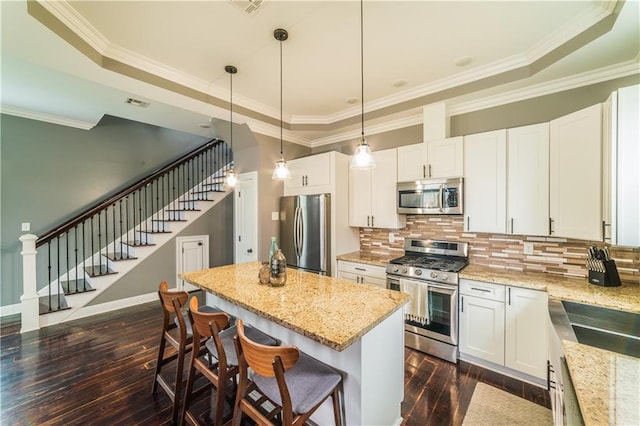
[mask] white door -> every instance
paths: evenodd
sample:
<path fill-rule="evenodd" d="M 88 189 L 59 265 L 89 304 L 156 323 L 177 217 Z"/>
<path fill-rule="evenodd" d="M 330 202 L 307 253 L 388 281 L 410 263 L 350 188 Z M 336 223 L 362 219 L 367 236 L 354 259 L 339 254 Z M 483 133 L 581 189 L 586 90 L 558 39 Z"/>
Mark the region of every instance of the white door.
<path fill-rule="evenodd" d="M 368 170 L 350 169 L 349 176 L 349 226 L 354 227 L 371 227 L 372 185 L 372 170 Z"/>
<path fill-rule="evenodd" d="M 177 274 L 205 269 L 209 267 L 209 250 L 208 246 L 209 238 L 208 234 L 203 236 L 176 237 L 177 258 L 176 269 Z M 191 291 L 198 290 L 198 288 L 183 281 L 177 278 L 177 290 Z"/>
<path fill-rule="evenodd" d="M 257 192 L 258 181 L 257 172 L 251 172 L 238 175 L 238 183 L 235 190 L 234 199 L 235 224 L 234 229 L 235 252 L 234 263 L 241 263 L 253 261 L 258 261 L 258 255 L 257 245 L 258 237 L 258 224 L 257 207 L 258 205 Z"/>
<path fill-rule="evenodd" d="M 459 177 L 463 175 L 463 136 L 449 138 L 441 140 L 431 141 L 427 143 L 427 154 L 428 160 L 427 177 L 432 178 Z"/>
<path fill-rule="evenodd" d="M 400 217 L 395 203 L 397 187 L 396 183 L 397 179 L 397 149 L 390 149 L 372 153 L 376 162 L 376 167 L 372 170 L 371 193 L 371 227 L 398 229 L 404 226 L 404 216 Z"/>
<path fill-rule="evenodd" d="M 402 182 L 425 179 L 427 176 L 427 149 L 426 144 L 422 143 L 397 147 L 397 181 Z"/>

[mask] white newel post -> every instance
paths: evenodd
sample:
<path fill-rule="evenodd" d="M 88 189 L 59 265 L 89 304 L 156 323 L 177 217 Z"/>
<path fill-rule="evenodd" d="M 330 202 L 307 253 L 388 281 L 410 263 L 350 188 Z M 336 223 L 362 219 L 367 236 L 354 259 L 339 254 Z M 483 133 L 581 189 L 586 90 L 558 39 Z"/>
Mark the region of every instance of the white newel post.
<path fill-rule="evenodd" d="M 22 243 L 22 250 L 21 252 L 23 264 L 23 294 L 21 297 L 21 333 L 39 329 L 39 298 L 37 293 L 36 274 L 36 253 L 37 255 L 36 244 L 37 236 L 32 234 L 24 234 L 19 238 Z"/>

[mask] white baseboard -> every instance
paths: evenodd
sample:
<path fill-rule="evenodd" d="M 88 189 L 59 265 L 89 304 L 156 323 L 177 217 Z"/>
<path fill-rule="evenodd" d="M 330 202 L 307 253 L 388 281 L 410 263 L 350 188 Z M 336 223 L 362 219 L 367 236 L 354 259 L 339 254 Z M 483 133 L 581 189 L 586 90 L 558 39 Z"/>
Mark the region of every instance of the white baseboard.
<path fill-rule="evenodd" d="M 100 304 L 85 306 L 77 310 L 72 316 L 68 317 L 64 322 L 109 312 L 124 308 L 130 307 L 158 300 L 158 296 L 157 292 L 150 293 Z"/>
<path fill-rule="evenodd" d="M 0 317 L 8 316 L 11 315 L 20 314 L 21 312 L 21 305 L 22 304 L 19 303 L 11 305 L 0 306 Z"/>

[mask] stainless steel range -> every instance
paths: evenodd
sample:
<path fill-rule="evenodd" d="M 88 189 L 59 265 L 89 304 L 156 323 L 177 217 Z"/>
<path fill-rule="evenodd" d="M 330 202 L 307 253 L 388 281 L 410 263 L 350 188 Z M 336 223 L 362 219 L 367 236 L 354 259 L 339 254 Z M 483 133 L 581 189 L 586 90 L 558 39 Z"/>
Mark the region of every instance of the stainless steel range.
<path fill-rule="evenodd" d="M 405 256 L 394 259 L 387 265 L 387 288 L 411 294 L 411 300 L 405 309 L 405 345 L 415 349 L 455 363 L 457 362 L 458 318 L 458 274 L 468 263 L 468 243 L 430 240 L 405 239 Z"/>

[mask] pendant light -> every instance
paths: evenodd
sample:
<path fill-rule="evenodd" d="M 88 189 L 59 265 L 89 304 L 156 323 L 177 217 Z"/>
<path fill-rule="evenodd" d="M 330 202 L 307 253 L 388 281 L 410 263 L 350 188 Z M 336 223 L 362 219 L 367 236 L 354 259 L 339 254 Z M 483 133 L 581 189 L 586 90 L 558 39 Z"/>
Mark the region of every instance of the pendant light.
<path fill-rule="evenodd" d="M 351 159 L 350 166 L 351 168 L 360 169 L 371 169 L 376 167 L 375 161 L 372 154 L 370 147 L 367 142 L 364 135 L 364 69 L 363 36 L 363 0 L 361 0 L 360 17 L 360 38 L 361 44 L 360 48 L 361 52 L 361 118 L 361 140 L 354 153 Z"/>
<path fill-rule="evenodd" d="M 283 118 L 282 120 L 283 112 L 283 90 L 282 51 L 282 42 L 288 39 L 288 32 L 283 29 L 276 29 L 274 32 L 274 38 L 280 42 L 280 160 L 277 161 L 272 175 L 272 179 L 279 180 L 291 179 L 291 174 L 289 169 L 283 156 Z"/>
<path fill-rule="evenodd" d="M 230 139 L 232 159 L 230 168 L 226 171 L 224 182 L 224 186 L 227 188 L 234 188 L 237 183 L 237 177 L 234 170 L 233 151 L 233 75 L 237 73 L 237 67 L 230 65 L 225 66 L 225 71 L 229 74 L 230 78 Z"/>

